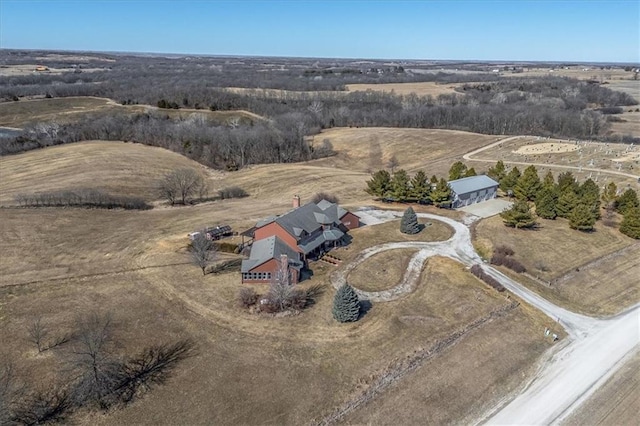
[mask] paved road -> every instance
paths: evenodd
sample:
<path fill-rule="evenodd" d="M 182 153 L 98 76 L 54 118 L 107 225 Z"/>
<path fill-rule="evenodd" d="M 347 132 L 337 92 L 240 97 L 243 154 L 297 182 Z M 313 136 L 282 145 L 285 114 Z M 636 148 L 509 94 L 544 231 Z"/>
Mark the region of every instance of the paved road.
<path fill-rule="evenodd" d="M 468 266 L 479 263 L 487 273 L 495 278 L 510 291 L 563 326 L 569 335 L 568 339 L 551 349 L 547 359 L 526 389 L 510 401 L 491 410 L 479 422 L 500 425 L 550 424 L 559 422 L 596 390 L 619 367 L 626 356 L 640 348 L 640 304 L 617 316 L 605 319 L 599 319 L 577 314 L 555 305 L 483 262 L 473 248 L 469 229 L 466 225 L 445 217 L 429 214 L 418 214 L 419 217 L 443 221 L 454 229 L 456 234 L 447 241 L 430 243 L 416 242 L 389 243 L 369 248 L 353 261 L 353 266 L 376 253 L 386 250 L 402 248 L 420 248 L 419 252 L 410 263 L 402 282 L 394 289 L 374 294 L 378 301 L 393 300 L 412 290 L 424 262 L 429 256 L 438 255 L 453 258 Z M 399 217 L 402 213 L 377 210 L 358 212 L 368 224 L 379 223 Z M 350 264 L 345 270 L 337 271 L 332 277 L 333 285 L 338 286 L 345 282 L 348 271 L 352 269 Z"/>

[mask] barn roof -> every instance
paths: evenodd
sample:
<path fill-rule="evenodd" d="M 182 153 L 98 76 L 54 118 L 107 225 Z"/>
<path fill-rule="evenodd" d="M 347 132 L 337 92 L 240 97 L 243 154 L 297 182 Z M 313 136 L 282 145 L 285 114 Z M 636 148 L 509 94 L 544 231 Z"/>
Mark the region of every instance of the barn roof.
<path fill-rule="evenodd" d="M 485 175 L 479 175 L 459 179 L 450 181 L 448 183 L 451 189 L 458 195 L 463 194 L 474 192 L 481 190 L 498 186 L 499 184 L 494 180 Z"/>
<path fill-rule="evenodd" d="M 290 265 L 295 268 L 298 268 L 302 266 L 302 262 L 300 262 L 300 254 L 292 249 L 285 243 L 276 236 L 272 236 L 267 238 L 260 240 L 254 242 L 251 248 L 250 258 L 242 261 L 241 272 L 249 272 L 254 268 L 264 263 L 273 258 L 279 259 L 282 254 L 286 254 L 289 259 Z"/>

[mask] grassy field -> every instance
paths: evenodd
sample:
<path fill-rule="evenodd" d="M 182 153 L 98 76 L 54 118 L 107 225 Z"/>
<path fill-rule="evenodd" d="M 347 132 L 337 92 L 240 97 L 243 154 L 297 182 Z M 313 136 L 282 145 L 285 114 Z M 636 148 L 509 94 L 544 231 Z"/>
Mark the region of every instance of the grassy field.
<path fill-rule="evenodd" d="M 404 95 L 415 94 L 419 96 L 431 96 L 436 97 L 442 94 L 448 94 L 457 93 L 455 89 L 459 85 L 453 84 L 440 84 L 433 82 L 419 82 L 417 83 L 392 83 L 370 84 L 350 84 L 346 85 L 347 91 L 365 91 L 369 90 L 386 92 L 388 93 L 392 92 L 398 95 Z"/>
<path fill-rule="evenodd" d="M 614 116 L 624 121 L 618 122 L 611 122 L 611 128 L 612 132 L 621 135 L 630 135 L 636 137 L 640 137 L 640 112 L 636 111 L 636 107 L 625 107 L 625 112 L 621 114 Z"/>
<path fill-rule="evenodd" d="M 277 318 L 252 314 L 237 307 L 236 297 L 241 286 L 238 272 L 204 275 L 187 261 L 187 232 L 224 223 L 241 232 L 263 217 L 290 209 L 292 196 L 299 193 L 304 201 L 320 189 L 337 194 L 348 208 L 375 204 L 363 190 L 368 175 L 359 159 L 367 157 L 371 140 L 379 140 L 385 152 L 417 168 L 428 167 L 427 173 L 443 173 L 463 153 L 496 138 L 459 132 L 382 129 L 334 129 L 328 133 L 339 155 L 305 164 L 256 165 L 235 173 L 207 171 L 212 190 L 231 185 L 241 186 L 251 195 L 247 198 L 211 202 L 187 207 L 160 207 L 147 211 L 0 208 L 0 335 L 2 359 L 14 359 L 33 382 L 47 383 L 55 378 L 68 353 L 61 350 L 39 356 L 25 337 L 26 326 L 39 314 L 54 330 L 68 330 L 78 314 L 111 311 L 118 325 L 119 350 L 136 351 L 148 344 L 190 337 L 198 342 L 198 355 L 181 364 L 170 381 L 127 408 L 104 414 L 79 413 L 74 420 L 87 424 L 298 424 L 322 418 L 361 393 L 391 367 L 512 302 L 473 277 L 462 265 L 440 257 L 429 259 L 417 290 L 398 301 L 374 304 L 360 322 L 338 325 L 331 315 L 334 291 L 327 278 L 334 266 L 312 263 L 314 275 L 301 286 L 321 286 L 314 305 L 299 315 Z M 437 356 L 396 386 L 434 395 L 428 404 L 421 406 L 419 398 L 410 402 L 412 418 L 462 422 L 519 386 L 549 344 L 539 338 L 546 319 L 523 305 L 471 332 L 445 353 Z M 3 173 L 1 192 L 5 200 L 26 189 L 55 189 L 74 183 L 103 183 L 114 190 L 151 197 L 146 188 L 163 167 L 170 168 L 189 161 L 165 150 L 132 144 L 90 142 L 34 151 L 0 159 Z M 352 230 L 353 243 L 334 252 L 346 262 L 364 248 L 390 241 L 449 239 L 452 230 L 437 220 L 416 236 L 400 235 L 398 221 Z M 591 243 L 622 247 L 627 241 L 610 229 L 602 241 L 600 231 L 585 238 L 565 234 L 583 249 L 570 252 L 581 265 L 596 255 L 588 250 Z M 380 408 L 355 411 L 349 422 L 390 422 L 394 408 L 385 401 L 397 392 L 391 388 L 380 400 Z M 464 377 L 472 377 L 483 386 L 470 386 Z M 432 207 L 416 206 L 416 211 L 437 211 Z M 410 155 L 422 146 L 425 156 Z M 379 204 L 401 210 L 407 206 Z M 459 217 L 457 212 L 445 211 L 446 216 Z M 265 293 L 265 286 L 255 286 L 258 292 Z"/>
<path fill-rule="evenodd" d="M 585 313 L 600 315 L 613 314 L 640 301 L 640 293 L 634 282 L 640 271 L 640 266 L 637 262 L 638 244 L 621 234 L 615 229 L 604 226 L 598 222 L 594 233 L 583 233 L 570 229 L 565 218 L 552 221 L 539 219 L 539 230 L 517 230 L 505 227 L 500 217 L 481 220 L 477 227 L 475 243 L 490 251 L 497 246 L 505 245 L 515 250 L 514 257 L 523 264 L 531 275 L 551 284 L 545 285 L 532 280 L 522 280 L 535 289 L 557 303 Z M 598 263 L 594 263 L 607 255 L 611 255 Z"/>
<path fill-rule="evenodd" d="M 154 200 L 158 198 L 155 189 L 157 181 L 168 172 L 180 168 L 192 168 L 205 171 L 201 165 L 183 156 L 164 149 L 131 143 L 95 141 L 57 146 L 10 156 L 0 157 L 0 168 L 2 175 L 0 182 L 0 204 L 14 204 L 14 196 L 21 193 L 30 193 L 77 188 L 98 188 L 113 194 L 142 197 L 146 200 Z"/>
<path fill-rule="evenodd" d="M 202 116 L 213 124 L 223 124 L 233 119 L 237 119 L 245 123 L 250 123 L 256 120 L 263 120 L 261 116 L 245 111 L 216 111 L 189 109 L 160 109 L 156 106 L 146 105 L 131 105 L 123 106 L 107 98 L 87 97 L 66 97 L 62 98 L 49 98 L 0 103 L 0 126 L 19 128 L 29 124 L 54 121 L 60 123 L 71 122 L 86 114 L 99 112 L 106 113 L 113 111 L 126 111 L 140 113 L 150 110 L 161 112 L 172 118 L 183 118 L 194 114 Z"/>
<path fill-rule="evenodd" d="M 386 290 L 396 286 L 400 281 L 408 265 L 410 258 L 418 251 L 414 249 L 399 249 L 386 251 L 377 254 L 364 261 L 348 274 L 347 278 L 347 282 L 354 287 L 360 290 L 372 292 Z"/>
<path fill-rule="evenodd" d="M 333 128 L 314 136 L 313 142 L 318 145 L 325 139 L 329 140 L 338 154 L 329 158 L 312 161 L 312 164 L 367 173 L 385 168 L 389 159 L 394 155 L 399 163 L 398 167 L 411 172 L 422 169 L 430 176 L 434 174 L 445 177 L 452 163 L 461 159 L 463 154 L 496 141 L 500 137 L 457 131 L 426 129 L 382 128 Z M 479 165 L 478 172 L 483 168 Z"/>
<path fill-rule="evenodd" d="M 613 180 L 620 187 L 629 185 L 635 188 L 640 188 L 637 179 L 629 177 L 584 170 L 580 170 L 580 167 L 625 172 L 636 176 L 640 175 L 640 148 L 626 144 L 588 142 L 576 145 L 574 141 L 541 138 L 529 136 L 522 136 L 488 149 L 471 158 L 478 159 L 502 160 L 506 163 L 510 161 L 530 163 L 538 163 L 537 170 L 541 177 L 550 170 L 556 175 L 564 170 L 554 167 L 545 167 L 545 164 L 575 167 L 571 172 L 578 180 L 583 181 L 589 177 L 601 185 Z M 569 145 L 579 149 L 568 151 L 557 148 Z M 526 165 L 517 165 L 522 172 Z M 470 164 L 475 166 L 479 163 L 470 162 Z"/>

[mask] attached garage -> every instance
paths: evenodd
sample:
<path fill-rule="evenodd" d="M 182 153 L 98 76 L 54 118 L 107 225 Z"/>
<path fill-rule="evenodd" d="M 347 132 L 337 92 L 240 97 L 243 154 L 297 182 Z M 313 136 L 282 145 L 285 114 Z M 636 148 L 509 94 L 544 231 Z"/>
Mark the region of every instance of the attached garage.
<path fill-rule="evenodd" d="M 499 183 L 485 175 L 480 175 L 449 181 L 448 183 L 452 191 L 452 207 L 457 208 L 462 207 L 496 198 Z"/>

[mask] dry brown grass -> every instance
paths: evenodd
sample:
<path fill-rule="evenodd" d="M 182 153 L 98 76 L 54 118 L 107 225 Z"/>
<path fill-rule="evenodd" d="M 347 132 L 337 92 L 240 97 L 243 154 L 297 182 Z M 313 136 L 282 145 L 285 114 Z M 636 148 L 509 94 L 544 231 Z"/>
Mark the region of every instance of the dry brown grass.
<path fill-rule="evenodd" d="M 565 152 L 548 152 L 549 150 L 564 147 L 568 143 L 576 146 L 574 141 L 558 139 L 548 139 L 531 136 L 521 136 L 486 150 L 471 158 L 478 159 L 484 159 L 493 161 L 502 160 L 507 164 L 511 162 L 537 163 L 537 171 L 542 178 L 549 170 L 556 175 L 565 170 L 555 167 L 545 167 L 545 164 L 556 166 L 568 166 L 577 168 L 569 169 L 580 182 L 590 178 L 602 185 L 612 180 L 620 187 L 629 185 L 635 188 L 640 188 L 636 178 L 614 175 L 579 169 L 581 167 L 624 172 L 637 176 L 640 170 L 640 161 L 637 157 L 640 148 L 636 146 L 632 147 L 628 144 L 589 142 L 578 145 L 580 149 L 575 151 Z M 519 164 L 517 166 L 521 171 L 528 166 Z M 526 151 L 526 153 L 519 153 L 518 150 Z M 475 167 L 478 163 L 470 162 Z"/>
<path fill-rule="evenodd" d="M 617 313 L 622 309 L 640 301 L 640 294 L 635 283 L 639 266 L 637 264 L 637 248 L 622 251 L 620 256 L 616 256 L 591 268 L 585 266 L 607 255 L 634 244 L 634 240 L 624 236 L 615 229 L 603 226 L 599 221 L 596 225 L 596 231 L 592 233 L 583 233 L 570 229 L 566 220 L 560 219 L 553 221 L 539 220 L 540 226 L 539 230 L 517 230 L 503 226 L 500 216 L 481 220 L 477 227 L 476 242 L 490 250 L 503 244 L 514 249 L 516 259 L 523 263 L 531 275 L 536 276 L 547 282 L 551 282 L 550 286 L 522 277 L 522 281 L 554 302 L 581 312 L 600 315 Z M 566 275 L 568 279 L 557 280 Z"/>
<path fill-rule="evenodd" d="M 4 354 L 46 381 L 55 375 L 58 354 L 42 362 L 24 338 L 25 325 L 39 313 L 56 328 L 68 329 L 75 315 L 95 310 L 112 311 L 121 326 L 122 349 L 136 350 L 147 344 L 191 336 L 199 342 L 199 356 L 185 362 L 168 383 L 127 408 L 104 415 L 79 414 L 78 422 L 97 424 L 267 424 L 299 424 L 324 415 L 362 389 L 370 379 L 392 363 L 428 346 L 510 301 L 470 275 L 463 266 L 446 259 L 430 258 L 416 291 L 395 302 L 376 304 L 358 323 L 337 324 L 331 315 L 334 291 L 326 278 L 333 266 L 313 265 L 314 276 L 302 286 L 322 285 L 323 290 L 312 307 L 297 316 L 278 318 L 255 315 L 236 307 L 236 299 L 240 286 L 238 272 L 202 276 L 198 268 L 189 264 L 186 255 L 187 233 L 207 225 L 228 224 L 238 231 L 254 224 L 257 219 L 289 209 L 292 195 L 299 193 L 306 199 L 319 190 L 335 191 L 345 205 L 358 206 L 371 200 L 362 190 L 367 176 L 363 171 L 350 171 L 346 159 L 344 168 L 335 168 L 326 160 L 311 164 L 254 166 L 236 173 L 210 173 L 210 181 L 215 189 L 233 184 L 245 188 L 250 197 L 177 208 L 158 208 L 148 211 L 115 211 L 72 209 L 0 209 L 0 337 Z M 456 346 L 451 353 L 433 360 L 457 371 L 455 376 L 441 374 L 427 367 L 423 369 L 436 394 L 452 387 L 462 401 L 474 401 L 470 409 L 490 404 L 518 383 L 547 345 L 538 338 L 544 320 L 522 306 L 502 320 L 487 325 Z M 410 237 L 427 241 L 448 239 L 452 230 L 438 221 L 414 237 L 400 234 L 398 221 L 351 231 L 353 244 L 335 252 L 346 261 L 365 247 Z M 447 156 L 472 148 L 484 137 L 460 132 L 425 132 L 411 143 L 429 142 Z M 87 149 L 86 160 L 104 152 L 104 143 L 70 145 L 30 152 L 23 155 L 55 154 L 57 149 Z M 46 188 L 56 172 L 40 173 L 37 168 L 24 175 L 20 184 L 25 188 Z M 416 405 L 415 416 L 426 416 L 452 408 L 435 400 L 426 410 Z M 457 377 L 477 377 L 485 387 L 497 386 L 497 393 L 482 392 Z M 151 160 L 145 170 L 158 163 L 156 149 L 116 143 L 118 149 L 149 149 Z M 138 177 L 138 169 L 115 178 L 114 189 Z M 81 176 L 98 165 L 87 168 L 78 161 L 64 174 Z M 451 421 L 462 421 L 469 411 L 448 410 Z M 409 162 L 409 152 L 402 154 L 401 132 L 397 132 L 394 145 Z M 106 167 L 95 180 L 108 180 L 110 172 Z M 381 417 L 392 411 L 381 404 Z M 2 191 L 17 190 L 16 181 Z M 483 359 L 491 367 L 478 368 Z M 467 143 L 455 146 L 458 137 Z M 40 168 L 48 167 L 43 156 Z M 368 131 L 369 138 L 381 130 Z"/>
<path fill-rule="evenodd" d="M 216 111 L 189 109 L 161 109 L 155 106 L 147 105 L 131 105 L 123 106 L 107 98 L 91 97 L 65 97 L 63 98 L 49 98 L 0 103 L 0 126 L 19 128 L 29 124 L 54 121 L 60 123 L 70 122 L 76 120 L 82 115 L 98 112 L 104 113 L 120 111 L 126 111 L 139 113 L 151 110 L 161 112 L 172 118 L 184 118 L 195 115 L 200 116 L 215 124 L 223 124 L 237 118 L 242 123 L 250 123 L 264 118 L 246 111 Z"/>
<path fill-rule="evenodd" d="M 360 290 L 367 291 L 380 291 L 389 289 L 397 285 L 400 281 L 408 265 L 410 258 L 418 251 L 414 249 L 399 249 L 385 251 L 372 256 L 360 264 L 349 273 L 347 279 L 350 285 Z"/>
<path fill-rule="evenodd" d="M 183 156 L 161 148 L 147 146 L 139 144 L 116 142 L 92 141 L 52 147 L 0 158 L 0 168 L 2 175 L 0 182 L 0 204 L 14 204 L 13 197 L 18 194 L 78 188 L 99 188 L 115 195 L 137 196 L 149 200 L 157 199 L 155 188 L 158 180 L 167 173 L 178 168 L 193 168 L 199 170 L 204 169 L 201 165 Z"/>
<path fill-rule="evenodd" d="M 442 94 L 448 94 L 457 93 L 455 89 L 460 85 L 454 84 L 439 84 L 435 82 L 419 82 L 415 83 L 392 83 L 370 84 L 350 84 L 346 85 L 347 91 L 366 91 L 368 90 L 386 92 L 388 93 L 392 92 L 398 95 L 404 95 L 415 94 L 419 96 L 431 96 L 436 97 Z"/>
<path fill-rule="evenodd" d="M 333 128 L 314 136 L 314 144 L 319 144 L 327 138 L 338 152 L 336 156 L 311 162 L 313 164 L 368 173 L 386 167 L 389 157 L 395 156 L 399 164 L 398 168 L 413 172 L 421 168 L 429 175 L 446 176 L 452 163 L 462 159 L 463 154 L 498 140 L 496 136 L 476 134 L 460 131 L 424 129 L 388 128 Z"/>
<path fill-rule="evenodd" d="M 625 111 L 626 112 L 613 116 L 625 121 L 619 122 L 611 122 L 611 132 L 621 135 L 630 135 L 636 137 L 640 137 L 640 112 L 635 111 L 638 106 L 632 107 L 625 107 Z M 629 112 L 630 109 L 633 112 Z"/>

